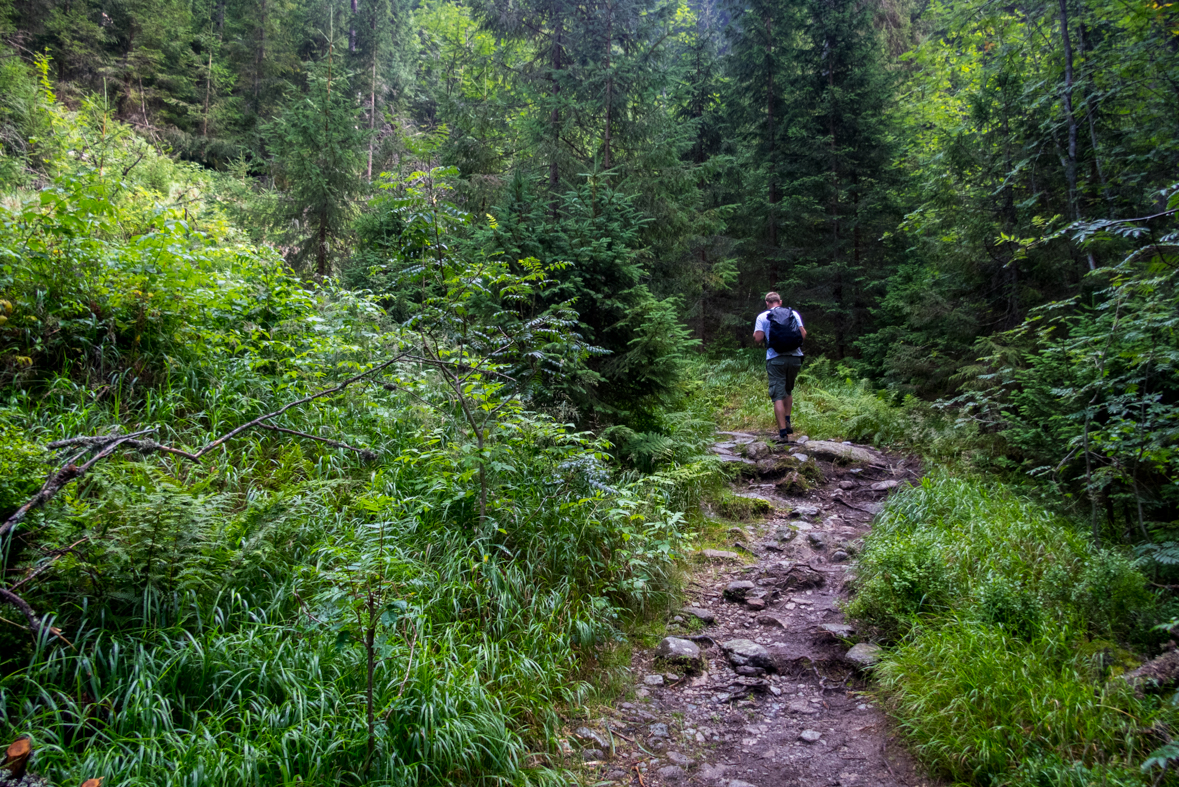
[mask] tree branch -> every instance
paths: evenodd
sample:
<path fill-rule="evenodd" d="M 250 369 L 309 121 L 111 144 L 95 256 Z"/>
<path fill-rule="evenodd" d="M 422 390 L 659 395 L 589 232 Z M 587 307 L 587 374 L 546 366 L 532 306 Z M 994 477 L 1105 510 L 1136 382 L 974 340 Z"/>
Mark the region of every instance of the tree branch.
<path fill-rule="evenodd" d="M 366 461 L 375 461 L 378 457 L 377 453 L 369 449 L 355 447 L 338 441 L 291 429 L 285 428 L 270 424 L 263 423 L 258 425 L 258 428 L 266 429 L 287 434 L 293 435 L 324 443 L 331 446 L 352 451 L 358 453 Z"/>

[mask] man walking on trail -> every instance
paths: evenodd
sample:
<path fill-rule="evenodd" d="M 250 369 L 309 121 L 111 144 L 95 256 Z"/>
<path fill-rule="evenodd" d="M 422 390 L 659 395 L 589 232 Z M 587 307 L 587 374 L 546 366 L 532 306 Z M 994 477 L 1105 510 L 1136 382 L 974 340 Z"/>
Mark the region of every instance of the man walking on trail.
<path fill-rule="evenodd" d="M 753 336 L 755 343 L 767 342 L 766 365 L 769 384 L 769 395 L 772 402 L 779 429 L 779 442 L 785 442 L 793 431 L 791 424 L 791 414 L 793 401 L 792 392 L 803 361 L 802 341 L 807 335 L 801 316 L 793 309 L 782 306 L 782 300 L 777 292 L 768 292 L 765 297 L 766 311 L 757 316 Z"/>

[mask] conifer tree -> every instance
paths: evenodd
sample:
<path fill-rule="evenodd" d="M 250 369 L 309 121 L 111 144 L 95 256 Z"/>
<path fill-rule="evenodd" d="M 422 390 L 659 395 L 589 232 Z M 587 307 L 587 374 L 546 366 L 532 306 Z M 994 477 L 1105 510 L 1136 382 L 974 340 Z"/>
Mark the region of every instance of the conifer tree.
<path fill-rule="evenodd" d="M 267 142 L 274 155 L 274 172 L 276 183 L 283 192 L 284 215 L 291 223 L 297 236 L 298 260 L 314 258 L 316 276 L 328 276 L 330 243 L 340 235 L 352 212 L 353 203 L 364 187 L 362 153 L 368 137 L 362 110 L 355 102 L 348 73 L 342 68 L 335 41 L 329 39 L 326 57 L 309 65 L 307 91 L 290 95 L 283 113 L 264 129 Z"/>

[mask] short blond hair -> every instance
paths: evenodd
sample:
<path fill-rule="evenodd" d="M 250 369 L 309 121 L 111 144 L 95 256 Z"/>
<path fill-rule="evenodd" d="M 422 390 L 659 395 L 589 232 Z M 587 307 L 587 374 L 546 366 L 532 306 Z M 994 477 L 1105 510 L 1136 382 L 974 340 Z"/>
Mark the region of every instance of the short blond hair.
<path fill-rule="evenodd" d="M 765 301 L 767 304 L 772 303 L 782 303 L 782 299 L 777 292 L 772 291 L 767 293 L 765 297 Z"/>

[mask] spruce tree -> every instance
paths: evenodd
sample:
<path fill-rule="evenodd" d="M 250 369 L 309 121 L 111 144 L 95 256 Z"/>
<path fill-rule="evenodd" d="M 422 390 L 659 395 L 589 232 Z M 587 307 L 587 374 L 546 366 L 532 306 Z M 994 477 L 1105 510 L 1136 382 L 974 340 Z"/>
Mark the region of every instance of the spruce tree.
<path fill-rule="evenodd" d="M 295 229 L 298 261 L 314 258 L 316 276 L 323 277 L 329 273 L 330 245 L 342 232 L 352 213 L 354 201 L 364 188 L 362 152 L 369 137 L 362 110 L 355 102 L 349 75 L 342 67 L 335 42 L 329 41 L 325 59 L 308 65 L 308 85 L 305 93 L 291 93 L 281 115 L 264 129 L 267 144 L 274 153 L 273 166 L 275 181 L 281 191 L 285 217 Z"/>

